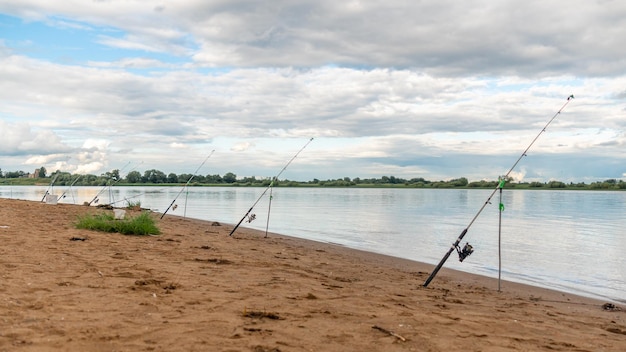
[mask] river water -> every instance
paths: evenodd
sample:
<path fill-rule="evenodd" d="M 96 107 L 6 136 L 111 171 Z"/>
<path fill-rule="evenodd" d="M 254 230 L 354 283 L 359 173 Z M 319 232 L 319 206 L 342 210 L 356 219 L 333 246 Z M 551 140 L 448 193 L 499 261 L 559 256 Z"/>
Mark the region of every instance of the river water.
<path fill-rule="evenodd" d="M 98 195 L 98 205 L 111 203 L 122 208 L 130 202 L 140 202 L 142 207 L 162 212 L 176 199 L 176 210 L 169 209 L 168 214 L 233 224 L 237 223 L 254 203 L 259 200 L 251 213 L 256 215 L 256 220 L 240 225 L 262 230 L 318 241 L 335 243 L 353 248 L 434 264 L 438 263 L 459 235 L 469 224 L 494 190 L 420 189 L 305 188 L 273 188 L 261 196 L 266 189 L 254 187 L 157 187 L 82 187 L 0 186 L 0 197 L 41 201 L 46 190 L 65 197 L 58 202 L 80 204 L 91 201 Z M 454 252 L 444 267 L 497 278 L 499 270 L 498 245 L 500 241 L 502 262 L 501 271 L 502 279 L 618 302 L 626 302 L 626 228 L 626 192 L 522 190 L 505 190 L 501 193 L 504 206 L 499 227 L 499 192 L 494 196 L 470 227 L 461 245 L 468 241 L 476 251 L 461 263 Z"/>

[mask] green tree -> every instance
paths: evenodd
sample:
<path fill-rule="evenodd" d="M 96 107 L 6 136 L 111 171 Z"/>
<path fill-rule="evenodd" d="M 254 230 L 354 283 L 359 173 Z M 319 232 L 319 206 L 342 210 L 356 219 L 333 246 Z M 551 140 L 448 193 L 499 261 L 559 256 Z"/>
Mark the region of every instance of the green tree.
<path fill-rule="evenodd" d="M 62 172 L 58 171 L 54 173 L 58 176 L 54 176 L 56 177 L 55 185 L 59 186 L 70 185 L 72 180 L 72 176 L 71 173 L 67 172 Z"/>
<path fill-rule="evenodd" d="M 120 179 L 120 171 L 119 169 L 115 169 L 111 171 L 103 174 L 102 173 L 102 177 L 104 177 L 110 180 L 115 181 L 119 181 Z"/>
<path fill-rule="evenodd" d="M 178 181 L 178 176 L 174 173 L 169 173 L 167 177 L 167 183 L 177 183 Z"/>
<path fill-rule="evenodd" d="M 121 180 L 120 171 L 119 169 L 115 169 L 111 171 L 111 178 L 112 180 L 117 181 Z"/>
<path fill-rule="evenodd" d="M 150 169 L 152 170 L 146 170 L 142 179 L 143 182 L 156 183 L 154 184 L 161 183 L 166 183 L 167 179 L 167 176 L 161 171 L 154 169 Z"/>
<path fill-rule="evenodd" d="M 230 184 L 236 182 L 237 178 L 236 175 L 231 172 L 228 172 L 222 177 L 223 181 Z"/>
<path fill-rule="evenodd" d="M 86 175 L 82 178 L 82 184 L 94 186 L 97 185 L 99 185 L 98 181 L 98 177 L 94 175 L 90 174 Z"/>
<path fill-rule="evenodd" d="M 189 180 L 193 175 L 188 173 L 184 173 L 177 176 L 177 181 L 175 182 L 182 183 L 187 183 Z M 195 177 L 194 178 L 195 180 Z"/>
<path fill-rule="evenodd" d="M 10 172 L 6 172 L 5 176 L 8 178 L 17 178 L 25 176 L 25 172 L 23 171 L 8 171 Z"/>
<path fill-rule="evenodd" d="M 129 183 L 139 183 L 142 181 L 142 177 L 140 172 L 136 171 L 132 171 L 128 173 L 126 177 L 126 181 Z"/>
<path fill-rule="evenodd" d="M 560 181 L 551 181 L 548 183 L 548 187 L 551 188 L 566 188 L 566 184 Z"/>
<path fill-rule="evenodd" d="M 41 178 L 45 178 L 47 173 L 47 172 L 46 168 L 42 166 L 40 169 L 39 167 L 38 174 L 35 176 Z"/>
<path fill-rule="evenodd" d="M 468 185 L 468 179 L 464 177 L 461 177 L 461 178 L 450 180 L 452 181 L 449 181 L 450 184 L 455 187 L 464 187 Z"/>
<path fill-rule="evenodd" d="M 223 181 L 222 177 L 220 175 L 216 174 L 217 175 L 206 175 L 205 180 L 206 183 L 215 184 L 222 183 Z"/>
<path fill-rule="evenodd" d="M 240 183 L 247 184 L 253 184 L 258 182 L 254 176 L 251 177 L 244 177 L 240 182 Z"/>

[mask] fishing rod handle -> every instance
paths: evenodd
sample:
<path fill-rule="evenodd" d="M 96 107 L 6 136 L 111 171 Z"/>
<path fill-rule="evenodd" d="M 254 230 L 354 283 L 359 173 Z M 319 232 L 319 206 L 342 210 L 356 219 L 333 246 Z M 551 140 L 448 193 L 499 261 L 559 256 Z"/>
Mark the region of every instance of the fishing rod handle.
<path fill-rule="evenodd" d="M 468 228 L 465 228 L 459 236 L 455 242 L 450 248 L 436 267 L 424 283 L 422 287 L 427 287 L 437 274 L 449 257 L 453 251 L 454 251 L 468 231 Z"/>
<path fill-rule="evenodd" d="M 160 218 L 161 219 L 162 219 L 172 206 L 176 200 L 177 199 L 174 199 L 163 213 Z"/>
<path fill-rule="evenodd" d="M 253 208 L 252 206 L 241 219 L 231 231 L 229 234 L 229 236 L 232 236 L 234 232 L 235 232 L 247 216 L 252 212 Z"/>

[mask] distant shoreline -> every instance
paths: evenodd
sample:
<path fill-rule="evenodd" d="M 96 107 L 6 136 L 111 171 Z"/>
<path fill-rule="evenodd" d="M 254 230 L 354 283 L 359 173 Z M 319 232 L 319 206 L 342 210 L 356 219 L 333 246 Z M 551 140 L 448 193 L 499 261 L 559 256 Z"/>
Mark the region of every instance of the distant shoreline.
<path fill-rule="evenodd" d="M 276 183 L 271 187 L 282 188 L 322 188 L 351 189 L 356 188 L 397 189 L 431 189 L 448 190 L 452 189 L 463 190 L 492 190 L 497 189 L 497 185 L 487 186 L 457 186 L 451 187 L 439 186 L 435 187 L 431 186 L 426 187 L 413 185 L 397 184 L 375 184 L 341 185 L 327 185 L 313 184 L 305 182 L 285 181 L 281 181 Z M 586 187 L 576 187 L 572 186 L 560 187 L 533 187 L 528 184 L 507 183 L 502 190 L 562 191 L 626 191 L 626 187 L 622 188 L 600 188 L 589 185 Z M 267 188 L 268 185 L 260 184 L 256 183 L 252 184 L 238 183 L 216 183 L 212 184 L 200 183 L 190 183 L 187 187 L 226 187 L 257 188 Z M 111 187 L 185 187 L 186 183 L 117 183 Z M 0 186 L 34 186 L 45 187 L 50 186 L 50 182 L 46 183 L 30 181 L 16 181 L 12 184 L 11 179 L 0 179 Z M 106 187 L 106 185 L 74 185 L 71 187 Z M 54 187 L 69 187 L 69 184 L 55 184 Z"/>

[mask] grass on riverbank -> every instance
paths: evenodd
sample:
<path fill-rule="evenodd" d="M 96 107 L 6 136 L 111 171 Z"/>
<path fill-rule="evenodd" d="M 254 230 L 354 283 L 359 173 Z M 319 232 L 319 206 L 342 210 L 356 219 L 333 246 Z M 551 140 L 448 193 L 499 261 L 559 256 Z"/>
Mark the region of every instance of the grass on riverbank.
<path fill-rule="evenodd" d="M 108 212 L 94 215 L 87 215 L 79 217 L 75 227 L 82 229 L 93 230 L 107 232 L 117 232 L 126 235 L 137 235 L 141 236 L 146 235 L 157 235 L 161 232 L 156 225 L 154 220 L 148 212 L 142 212 L 140 215 L 123 219 L 115 219 L 113 214 Z"/>

